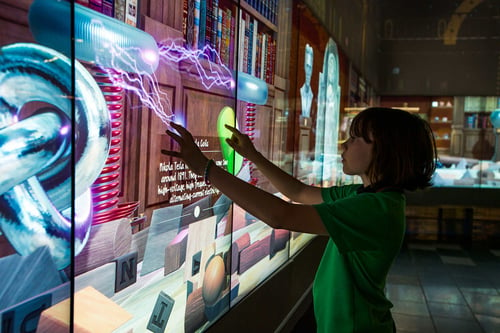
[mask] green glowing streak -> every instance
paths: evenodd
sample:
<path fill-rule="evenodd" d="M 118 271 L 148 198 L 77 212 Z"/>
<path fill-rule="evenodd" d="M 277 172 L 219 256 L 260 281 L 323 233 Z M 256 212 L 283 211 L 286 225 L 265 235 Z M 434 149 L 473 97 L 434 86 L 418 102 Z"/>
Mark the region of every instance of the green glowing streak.
<path fill-rule="evenodd" d="M 226 140 L 232 136 L 232 132 L 225 127 L 226 124 L 235 127 L 236 121 L 234 110 L 228 106 L 224 106 L 221 110 L 218 117 L 217 124 L 217 130 L 220 142 L 222 154 L 224 159 L 228 161 L 227 168 L 228 171 L 233 174 L 237 174 L 240 170 L 242 166 L 243 161 L 243 157 L 234 151 L 234 149 L 227 144 Z"/>

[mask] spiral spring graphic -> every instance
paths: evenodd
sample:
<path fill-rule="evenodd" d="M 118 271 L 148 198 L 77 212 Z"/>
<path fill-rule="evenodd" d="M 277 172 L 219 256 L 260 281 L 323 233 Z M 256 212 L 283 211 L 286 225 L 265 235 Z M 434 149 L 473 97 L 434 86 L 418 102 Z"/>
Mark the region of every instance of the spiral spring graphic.
<path fill-rule="evenodd" d="M 254 142 L 255 135 L 256 117 L 256 107 L 254 103 L 246 103 L 246 112 L 245 127 L 246 133 L 252 142 Z M 245 161 L 248 162 L 250 174 L 250 184 L 256 185 L 257 181 L 258 181 L 256 177 L 254 177 L 254 167 L 253 163 L 245 158 Z"/>
<path fill-rule="evenodd" d="M 117 207 L 120 188 L 122 161 L 121 155 L 122 145 L 122 121 L 124 109 L 124 102 L 125 94 L 124 89 L 117 84 L 122 80 L 120 73 L 112 69 L 92 66 L 88 69 L 95 79 L 103 94 L 107 105 L 110 116 L 112 129 L 111 134 L 110 151 L 104 167 L 96 181 L 93 184 L 91 188 L 93 201 L 93 212 L 94 210 L 93 224 L 107 222 L 113 215 L 113 210 Z"/>

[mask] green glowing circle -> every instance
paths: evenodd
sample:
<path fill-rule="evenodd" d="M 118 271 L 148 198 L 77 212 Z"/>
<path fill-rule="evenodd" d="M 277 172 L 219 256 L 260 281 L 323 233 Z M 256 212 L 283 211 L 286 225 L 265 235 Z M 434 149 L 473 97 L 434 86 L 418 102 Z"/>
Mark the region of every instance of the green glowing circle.
<path fill-rule="evenodd" d="M 243 161 L 243 157 L 234 151 L 234 149 L 227 144 L 226 140 L 232 136 L 232 132 L 225 127 L 226 124 L 234 127 L 236 123 L 236 119 L 234 110 L 230 106 L 226 106 L 221 109 L 218 117 L 217 124 L 217 130 L 220 142 L 221 149 L 223 157 L 227 162 L 227 170 L 233 174 L 237 174 L 240 170 L 242 166 Z"/>

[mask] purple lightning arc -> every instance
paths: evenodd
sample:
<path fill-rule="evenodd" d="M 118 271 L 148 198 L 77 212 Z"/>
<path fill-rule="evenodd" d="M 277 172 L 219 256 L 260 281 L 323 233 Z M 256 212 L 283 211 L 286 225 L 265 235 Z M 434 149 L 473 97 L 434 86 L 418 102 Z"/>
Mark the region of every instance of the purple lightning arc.
<path fill-rule="evenodd" d="M 191 50 L 181 46 L 182 42 L 178 40 L 166 40 L 159 43 L 159 50 L 158 54 L 160 62 L 171 67 L 175 66 L 177 70 L 184 71 L 199 80 L 202 85 L 208 90 L 215 86 L 224 88 L 228 90 L 234 89 L 235 85 L 231 70 L 223 64 L 217 51 L 208 45 L 201 49 Z M 173 120 L 174 116 L 171 103 L 166 93 L 161 90 L 158 80 L 154 72 L 151 74 L 140 70 L 135 61 L 124 49 L 120 49 L 117 45 L 109 44 L 109 50 L 113 55 L 113 59 L 119 59 L 121 63 L 126 63 L 132 68 L 138 68 L 135 74 L 122 71 L 117 74 L 116 70 L 103 68 L 108 74 L 109 78 L 115 86 L 118 86 L 136 95 L 141 101 L 142 105 L 153 111 L 160 120 L 167 125 Z M 145 54 L 144 57 L 151 57 L 157 55 Z M 210 60 L 208 54 L 211 54 L 215 62 Z"/>
<path fill-rule="evenodd" d="M 214 86 L 224 87 L 228 89 L 233 89 L 235 85 L 231 70 L 227 66 L 223 65 L 219 54 L 217 50 L 208 45 L 207 45 L 200 49 L 191 50 L 179 45 L 179 43 L 175 41 L 162 41 L 160 44 L 160 59 L 175 63 L 186 62 L 184 63 L 189 64 L 187 70 L 190 72 L 194 72 L 195 76 L 199 78 L 201 82 L 206 89 L 210 89 Z M 211 56 L 213 60 L 210 60 Z"/>

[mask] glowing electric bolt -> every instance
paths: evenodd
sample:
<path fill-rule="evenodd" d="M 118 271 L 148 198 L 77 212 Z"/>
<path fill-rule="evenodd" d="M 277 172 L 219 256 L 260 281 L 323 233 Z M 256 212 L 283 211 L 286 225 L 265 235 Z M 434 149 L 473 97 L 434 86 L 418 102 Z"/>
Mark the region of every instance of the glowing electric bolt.
<path fill-rule="evenodd" d="M 107 73 L 113 85 L 121 88 L 135 95 L 140 99 L 142 106 L 147 108 L 154 112 L 157 117 L 164 123 L 168 125 L 174 118 L 170 101 L 167 94 L 161 90 L 156 77 L 154 74 L 139 73 L 139 75 L 125 72 L 119 72 L 106 68 L 101 69 Z"/>
<path fill-rule="evenodd" d="M 135 66 L 134 60 L 129 56 L 128 51 L 114 44 L 110 44 L 108 49 L 111 54 L 110 58 L 112 66 L 115 62 L 126 63 L 128 67 L 133 69 L 133 73 L 125 72 L 120 72 L 116 75 L 117 71 L 104 68 L 102 69 L 108 73 L 113 85 L 121 87 L 137 96 L 140 100 L 143 106 L 153 111 L 158 118 L 167 125 L 173 120 L 174 116 L 171 104 L 167 94 L 161 90 L 155 73 L 150 74 Z M 231 91 L 235 88 L 235 82 L 231 70 L 224 65 L 217 65 L 213 62 L 209 60 L 207 54 L 212 54 L 215 58 L 217 62 L 221 62 L 220 57 L 216 50 L 207 45 L 202 50 L 189 50 L 180 45 L 178 41 L 173 40 L 160 42 L 159 53 L 160 61 L 166 65 L 170 65 L 175 64 L 177 69 L 183 70 L 191 74 L 208 90 L 215 86 L 224 88 Z M 154 58 L 156 54 L 146 52 L 143 53 L 143 59 Z"/>
<path fill-rule="evenodd" d="M 191 50 L 181 46 L 179 41 L 174 40 L 172 41 L 165 40 L 160 42 L 160 61 L 177 63 L 181 63 L 185 66 L 185 70 L 191 73 L 197 78 L 207 90 L 215 86 L 222 87 L 231 90 L 235 85 L 232 72 L 227 66 L 223 65 L 219 53 L 208 44 L 201 49 Z M 212 55 L 213 61 L 210 60 L 209 54 Z"/>

